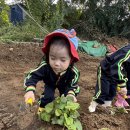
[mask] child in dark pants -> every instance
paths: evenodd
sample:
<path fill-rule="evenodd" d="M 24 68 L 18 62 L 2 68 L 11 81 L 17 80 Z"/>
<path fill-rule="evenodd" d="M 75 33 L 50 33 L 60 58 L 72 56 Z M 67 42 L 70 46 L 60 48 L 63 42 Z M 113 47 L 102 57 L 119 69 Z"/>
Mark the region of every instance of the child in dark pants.
<path fill-rule="evenodd" d="M 78 43 L 78 39 L 76 36 L 76 32 L 72 29 L 71 31 L 63 29 L 59 29 L 49 34 L 45 37 L 43 46 L 42 51 L 44 52 L 45 56 L 45 57 L 39 66 L 35 69 L 30 72 L 25 79 L 25 83 L 24 85 L 26 93 L 24 97 L 25 97 L 25 103 L 28 99 L 32 98 L 34 102 L 35 100 L 35 91 L 37 82 L 42 80 L 45 83 L 43 95 L 40 100 L 40 108 L 44 108 L 46 104 L 51 103 L 54 99 L 54 95 L 56 87 L 59 91 L 60 97 L 63 93 L 66 96 L 71 96 L 75 102 L 77 101 L 76 97 L 80 90 L 80 89 L 77 83 L 78 83 L 79 77 L 79 73 L 78 69 L 74 66 L 74 63 L 78 61 L 79 57 L 77 51 Z"/>
<path fill-rule="evenodd" d="M 93 97 L 93 99 L 89 107 L 89 111 L 92 112 L 94 112 L 95 111 L 98 104 L 100 104 L 105 107 L 110 106 L 111 106 L 112 101 L 113 99 L 116 95 L 117 87 L 120 87 L 120 91 L 118 91 L 122 96 L 125 95 L 130 95 L 130 44 L 127 44 L 129 45 L 123 47 L 117 51 L 112 54 L 113 55 L 106 56 L 106 58 L 105 59 L 101 61 L 99 68 L 98 66 L 97 78 L 97 82 L 95 90 L 95 94 Z"/>

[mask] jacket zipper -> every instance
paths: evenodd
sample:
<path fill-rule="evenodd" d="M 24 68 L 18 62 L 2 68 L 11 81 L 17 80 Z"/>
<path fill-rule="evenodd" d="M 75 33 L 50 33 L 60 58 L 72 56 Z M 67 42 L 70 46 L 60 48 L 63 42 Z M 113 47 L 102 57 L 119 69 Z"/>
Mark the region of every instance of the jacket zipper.
<path fill-rule="evenodd" d="M 62 76 L 59 76 L 57 82 L 56 80 L 56 85 L 57 85 L 61 77 Z"/>

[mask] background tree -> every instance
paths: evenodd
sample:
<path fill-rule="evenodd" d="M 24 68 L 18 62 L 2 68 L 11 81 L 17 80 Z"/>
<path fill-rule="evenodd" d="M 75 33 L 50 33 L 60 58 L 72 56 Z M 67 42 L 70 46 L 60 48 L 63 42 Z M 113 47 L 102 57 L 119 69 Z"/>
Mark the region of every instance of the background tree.
<path fill-rule="evenodd" d="M 67 1 L 63 0 L 57 0 L 59 1 L 55 4 L 54 5 L 54 1 L 46 0 L 28 0 L 24 2 L 27 8 L 29 13 L 34 17 L 36 21 L 44 27 L 48 29 L 46 30 L 52 31 L 52 30 L 65 27 L 70 28 L 79 20 L 80 11 L 78 11 L 78 9 Z"/>
<path fill-rule="evenodd" d="M 34 17 L 36 21 L 44 27 L 48 29 L 50 31 L 54 30 L 55 27 L 55 29 L 61 27 L 62 24 L 64 20 L 63 19 L 65 11 L 64 13 L 65 6 L 64 8 L 64 2 L 63 0 L 59 0 L 57 4 L 52 3 L 55 1 L 45 0 L 28 0 L 24 2 L 26 3 L 25 4 L 27 8 L 29 13 Z"/>
<path fill-rule="evenodd" d="M 129 20 L 130 18 L 130 11 L 129 7 L 130 3 L 130 0 L 93 0 L 88 0 L 87 2 L 85 1 L 81 1 L 84 2 L 84 6 L 82 12 L 82 14 L 80 18 L 81 24 L 79 25 L 82 25 L 77 27 L 77 28 L 80 32 L 81 29 L 81 33 L 84 33 L 88 35 L 89 36 L 91 35 L 93 38 L 96 32 L 94 31 L 98 31 L 107 35 L 112 36 L 118 35 L 123 36 L 129 35 L 127 34 L 129 33 L 128 31 L 130 28 Z"/>
<path fill-rule="evenodd" d="M 5 4 L 5 2 L 6 1 L 2 0 L 0 2 L 0 27 L 6 24 L 7 25 L 9 25 L 9 15 L 8 17 L 9 6 Z"/>
<path fill-rule="evenodd" d="M 39 24 L 41 25 L 43 29 L 48 30 L 44 32 L 50 32 L 56 29 L 61 28 L 65 28 L 69 29 L 74 28 L 77 32 L 80 38 L 92 40 L 101 40 L 106 36 L 122 36 L 129 37 L 130 33 L 130 0 L 70 0 L 59 0 L 54 4 L 55 0 L 23 0 L 27 10 L 30 15 L 34 18 L 37 23 L 36 27 L 39 28 L 37 25 Z M 28 22 L 29 27 L 30 26 L 35 26 L 35 22 L 33 20 L 33 24 L 30 22 Z M 3 5 L 4 1 L 2 0 L 1 5 Z M 8 21 L 6 17 L 4 21 Z M 8 15 L 3 15 L 6 16 Z"/>

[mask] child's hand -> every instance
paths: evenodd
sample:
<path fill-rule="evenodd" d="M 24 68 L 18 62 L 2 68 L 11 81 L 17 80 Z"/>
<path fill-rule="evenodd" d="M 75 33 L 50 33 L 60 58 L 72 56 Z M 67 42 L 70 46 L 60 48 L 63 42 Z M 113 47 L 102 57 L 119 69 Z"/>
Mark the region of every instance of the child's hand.
<path fill-rule="evenodd" d="M 120 88 L 120 90 L 118 91 L 122 96 L 127 95 L 127 88 L 125 86 L 124 88 Z"/>
<path fill-rule="evenodd" d="M 77 100 L 75 96 L 71 94 L 69 94 L 66 96 L 72 97 L 74 102 L 77 102 Z"/>
<path fill-rule="evenodd" d="M 31 98 L 33 101 L 34 103 L 35 99 L 35 96 L 33 91 L 29 91 L 24 95 L 25 101 L 25 102 L 29 102 L 27 101 Z"/>

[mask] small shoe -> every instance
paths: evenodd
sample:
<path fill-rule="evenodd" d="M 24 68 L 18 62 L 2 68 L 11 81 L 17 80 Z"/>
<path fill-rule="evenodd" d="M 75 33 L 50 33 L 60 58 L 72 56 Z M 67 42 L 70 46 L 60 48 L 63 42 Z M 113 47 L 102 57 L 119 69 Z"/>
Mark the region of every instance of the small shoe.
<path fill-rule="evenodd" d="M 91 112 L 95 112 L 96 108 L 98 104 L 97 102 L 93 101 L 89 104 L 91 105 L 88 107 L 90 113 Z"/>
<path fill-rule="evenodd" d="M 106 107 L 110 107 L 112 103 L 112 101 L 104 101 L 104 104 L 101 106 Z"/>
<path fill-rule="evenodd" d="M 37 113 L 39 116 L 40 114 L 44 109 L 45 108 L 39 107 Z"/>

